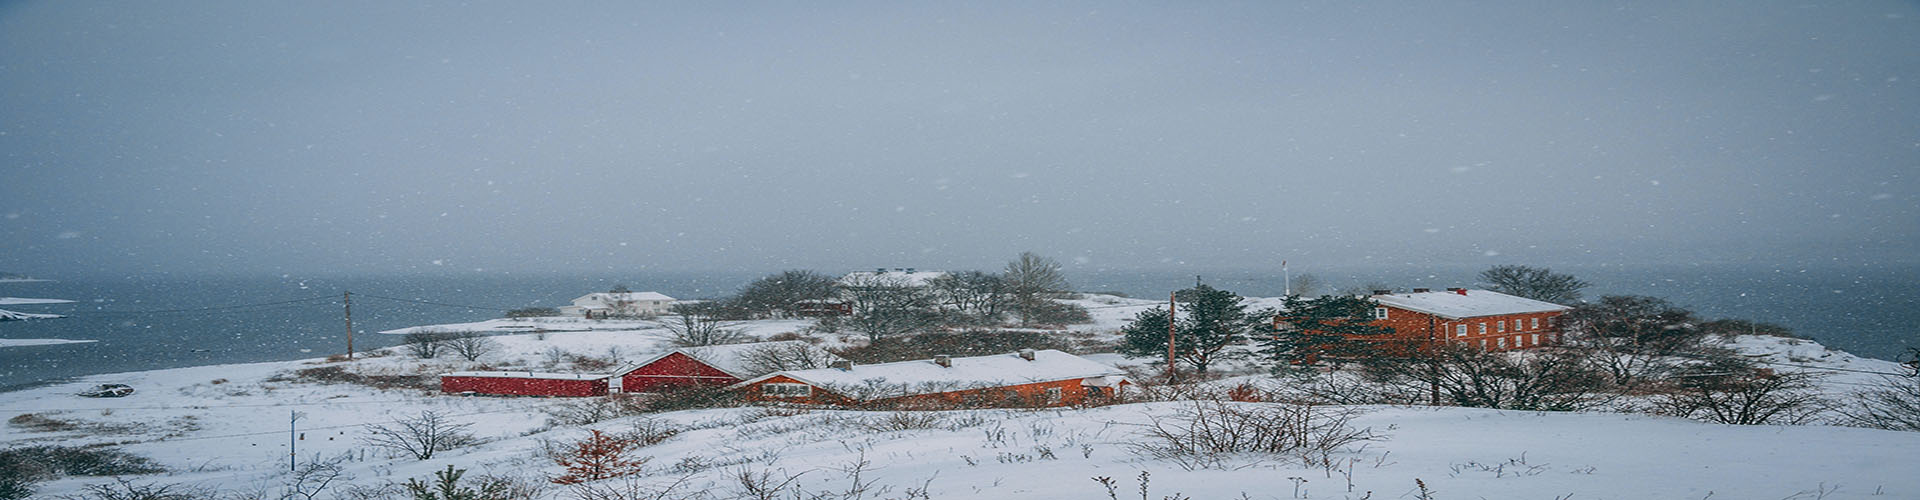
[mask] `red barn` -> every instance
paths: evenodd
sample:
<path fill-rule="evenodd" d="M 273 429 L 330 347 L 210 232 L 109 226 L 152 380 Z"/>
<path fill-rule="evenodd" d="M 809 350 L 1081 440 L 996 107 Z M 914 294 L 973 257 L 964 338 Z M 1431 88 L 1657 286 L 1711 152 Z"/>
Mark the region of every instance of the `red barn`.
<path fill-rule="evenodd" d="M 603 396 L 608 394 L 610 375 L 602 374 L 547 373 L 523 371 L 514 372 L 487 371 L 483 372 L 454 372 L 441 375 L 442 391 L 449 393 L 467 393 L 485 395 L 547 396 L 576 397 Z"/>
<path fill-rule="evenodd" d="M 864 405 L 895 405 L 932 407 L 991 406 L 1007 403 L 1022 405 L 1059 406 L 1079 404 L 1090 399 L 1116 397 L 1128 382 L 1118 369 L 1056 350 L 1024 350 L 1017 353 L 962 358 L 938 357 L 934 359 L 857 366 L 843 362 L 832 368 L 782 371 L 769 374 L 732 386 L 744 390 L 743 397 L 751 401 L 855 406 Z"/>
<path fill-rule="evenodd" d="M 1449 340 L 1490 350 L 1506 350 L 1536 347 L 1560 343 L 1561 330 L 1557 319 L 1571 307 L 1490 291 L 1454 288 L 1438 292 L 1417 288 L 1410 293 L 1377 292 L 1368 298 L 1377 304 L 1373 316 L 1375 324 L 1393 328 L 1399 338 L 1415 343 Z"/>
<path fill-rule="evenodd" d="M 612 391 L 617 392 L 656 392 L 667 389 L 696 386 L 727 386 L 780 369 L 802 369 L 823 367 L 841 358 L 803 341 L 779 341 L 684 348 L 660 354 L 614 372 Z"/>

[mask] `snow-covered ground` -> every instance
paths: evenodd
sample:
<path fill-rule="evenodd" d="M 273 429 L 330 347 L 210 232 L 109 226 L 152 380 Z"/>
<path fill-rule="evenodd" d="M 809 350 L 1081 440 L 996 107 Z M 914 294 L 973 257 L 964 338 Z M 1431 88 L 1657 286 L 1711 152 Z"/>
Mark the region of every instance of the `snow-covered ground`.
<path fill-rule="evenodd" d="M 429 374 L 486 367 L 539 367 L 565 371 L 573 356 L 632 359 L 667 349 L 667 332 L 656 322 L 498 320 L 420 329 L 497 332 L 500 349 L 472 362 L 444 355 L 431 360 L 416 360 L 394 348 L 349 362 L 314 360 L 211 366 L 104 375 L 0 395 L 0 416 L 32 415 L 73 425 L 61 431 L 10 424 L 0 428 L 0 446 L 117 444 L 125 450 L 153 458 L 175 472 L 142 480 L 233 489 L 272 488 L 284 483 L 290 453 L 303 460 L 351 455 L 347 470 L 359 485 L 422 478 L 450 464 L 478 472 L 542 478 L 563 472 L 543 454 L 543 442 L 570 442 L 596 429 L 618 432 L 652 418 L 684 431 L 639 453 L 651 457 L 640 484 L 728 498 L 739 493 L 738 472 L 767 472 L 810 492 L 848 490 L 855 470 L 872 483 L 870 498 L 898 498 L 923 487 L 930 498 L 1106 498 L 1107 490 L 1093 478 L 1110 477 L 1122 498 L 1139 495 L 1139 475 L 1148 472 L 1150 497 L 1233 498 L 1415 498 L 1417 478 L 1441 499 L 1504 498 L 1638 499 L 1643 498 L 1920 498 L 1920 434 L 1827 426 L 1731 426 L 1636 414 L 1523 412 L 1459 408 L 1366 406 L 1352 424 L 1371 429 L 1380 439 L 1344 448 L 1331 457 L 1333 466 L 1304 464 L 1298 457 L 1249 454 L 1230 457 L 1223 467 L 1191 470 L 1134 452 L 1146 424 L 1175 417 L 1191 402 L 1164 402 L 1038 411 L 976 410 L 927 413 L 913 430 L 886 430 L 893 413 L 749 408 L 694 410 L 612 420 L 582 427 L 548 426 L 545 411 L 570 399 L 461 397 L 414 389 L 383 390 L 355 384 L 315 382 L 292 376 L 298 370 L 341 366 L 363 375 Z M 388 423 L 430 410 L 469 424 L 483 442 L 422 461 L 392 457 L 360 441 L 369 423 Z M 1742 336 L 1729 343 L 1782 369 L 1846 368 L 1825 381 L 1871 385 L 1899 365 L 1825 349 L 1810 341 Z M 1097 320 L 1072 330 L 1109 333 L 1158 301 L 1092 296 L 1079 300 Z M 810 320 L 779 320 L 738 324 L 755 338 L 806 330 Z M 125 383 L 139 391 L 123 399 L 87 399 L 73 394 L 102 383 Z M 69 477 L 40 484 L 43 495 L 69 494 L 108 478 Z M 1105 353 L 1089 358 L 1112 364 L 1140 362 Z M 1835 393 L 1856 388 L 1835 383 Z"/>
<path fill-rule="evenodd" d="M 46 345 L 52 345 L 78 343 L 84 343 L 97 342 L 93 340 L 48 339 L 0 339 L 0 348 L 11 347 Z"/>
<path fill-rule="evenodd" d="M 0 305 L 38 304 L 46 304 L 71 303 L 71 300 L 59 299 L 31 298 L 7 297 L 0 297 Z"/>

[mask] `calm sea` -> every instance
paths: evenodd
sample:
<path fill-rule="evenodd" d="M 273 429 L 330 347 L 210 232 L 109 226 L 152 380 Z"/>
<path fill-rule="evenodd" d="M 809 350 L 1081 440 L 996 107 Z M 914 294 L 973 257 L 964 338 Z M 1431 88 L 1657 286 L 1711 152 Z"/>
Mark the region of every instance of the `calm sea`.
<path fill-rule="evenodd" d="M 317 278 L 140 276 L 108 279 L 96 278 L 24 283 L 0 283 L 0 296 L 70 299 L 72 304 L 6 306 L 11 310 L 65 314 L 65 319 L 0 322 L 0 338 L 52 338 L 98 340 L 93 343 L 0 348 L 0 392 L 82 375 L 213 364 L 297 359 L 344 352 L 345 328 L 339 296 L 352 290 L 356 349 L 391 346 L 397 339 L 377 331 L 425 324 L 473 321 L 499 317 L 505 308 L 565 305 L 572 297 L 622 284 L 636 290 L 655 290 L 680 298 L 722 297 L 765 272 L 657 273 L 600 276 L 503 274 Z M 1593 282 L 1586 295 L 1638 294 L 1664 297 L 1710 318 L 1743 318 L 1782 324 L 1828 345 L 1869 357 L 1895 359 L 1920 339 L 1920 266 L 1803 268 L 1697 265 L 1674 266 L 1555 268 Z M 1091 271 L 1068 273 L 1077 290 L 1116 291 L 1139 297 L 1164 297 L 1169 290 L 1190 286 L 1197 277 L 1213 286 L 1249 296 L 1279 296 L 1285 287 L 1279 270 L 1218 270 L 1214 271 Z M 1399 288 L 1472 286 L 1479 267 L 1421 268 L 1367 267 L 1293 268 L 1293 275 L 1311 274 L 1320 280 L 1322 293 L 1373 283 Z"/>

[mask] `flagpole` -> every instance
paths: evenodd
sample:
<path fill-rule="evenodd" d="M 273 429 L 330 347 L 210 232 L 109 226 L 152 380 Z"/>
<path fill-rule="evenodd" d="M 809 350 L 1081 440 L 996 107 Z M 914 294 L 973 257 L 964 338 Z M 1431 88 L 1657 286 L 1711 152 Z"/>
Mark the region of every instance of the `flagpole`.
<path fill-rule="evenodd" d="M 1284 286 L 1284 296 L 1291 296 L 1290 279 L 1290 272 L 1288 269 L 1286 261 L 1283 259 L 1282 268 L 1283 266 Z"/>

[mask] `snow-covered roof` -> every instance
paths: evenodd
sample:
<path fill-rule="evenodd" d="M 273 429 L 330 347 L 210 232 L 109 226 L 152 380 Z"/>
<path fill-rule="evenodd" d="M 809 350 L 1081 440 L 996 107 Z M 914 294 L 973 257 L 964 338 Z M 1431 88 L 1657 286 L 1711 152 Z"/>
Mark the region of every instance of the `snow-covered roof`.
<path fill-rule="evenodd" d="M 834 368 L 783 371 L 769 374 L 735 385 L 739 387 L 777 376 L 784 376 L 845 395 L 843 389 L 882 386 L 905 391 L 886 392 L 886 396 L 898 396 L 1087 378 L 1124 376 L 1119 369 L 1057 350 L 1034 351 L 1035 360 L 1028 361 L 1016 353 L 951 358 L 951 367 L 944 367 L 931 360 L 921 360 L 854 366 L 849 370 Z"/>
<path fill-rule="evenodd" d="M 903 285 L 921 287 L 929 285 L 931 281 L 949 274 L 943 271 L 918 271 L 910 272 L 902 270 L 890 271 L 866 271 L 849 273 L 841 278 L 837 283 L 842 286 L 866 286 L 878 283 L 895 283 Z"/>
<path fill-rule="evenodd" d="M 740 379 L 746 379 L 765 374 L 765 370 L 756 366 L 747 354 L 760 349 L 805 349 L 810 353 L 809 358 L 824 360 L 828 362 L 841 360 L 842 358 L 805 341 L 792 340 L 706 346 L 675 349 L 652 356 L 640 362 L 625 366 L 615 371 L 615 374 L 623 375 L 628 372 L 655 362 L 674 353 L 681 353 L 694 358 L 714 368 Z"/>
<path fill-rule="evenodd" d="M 572 380 L 595 380 L 609 378 L 611 374 L 534 372 L 526 371 L 464 371 L 441 374 L 440 377 L 458 377 L 462 376 L 473 377 L 508 378 L 547 379 Z"/>
<path fill-rule="evenodd" d="M 657 292 L 623 292 L 619 293 L 605 292 L 598 292 L 585 295 L 576 299 L 575 302 L 586 301 L 596 301 L 602 303 L 610 303 L 620 301 L 672 301 L 676 299 Z"/>
<path fill-rule="evenodd" d="M 1383 305 L 1455 319 L 1502 315 L 1567 311 L 1571 307 L 1486 290 L 1468 289 L 1463 293 L 1456 291 L 1432 291 L 1428 292 L 1373 295 L 1370 299 Z"/>

